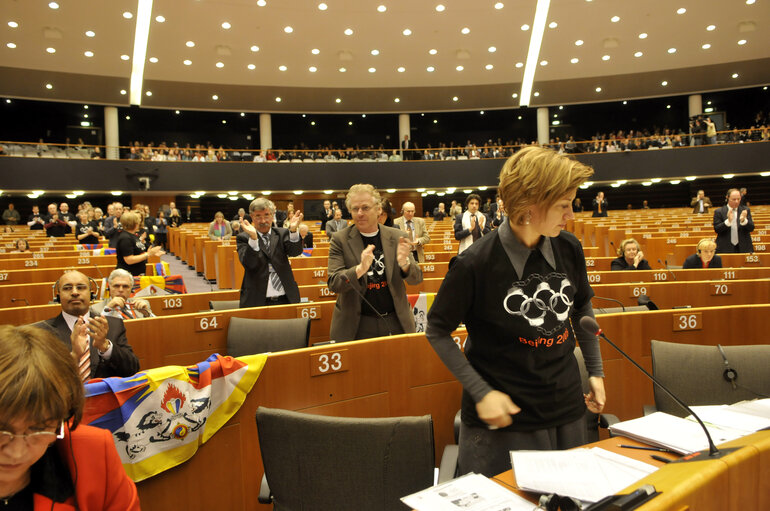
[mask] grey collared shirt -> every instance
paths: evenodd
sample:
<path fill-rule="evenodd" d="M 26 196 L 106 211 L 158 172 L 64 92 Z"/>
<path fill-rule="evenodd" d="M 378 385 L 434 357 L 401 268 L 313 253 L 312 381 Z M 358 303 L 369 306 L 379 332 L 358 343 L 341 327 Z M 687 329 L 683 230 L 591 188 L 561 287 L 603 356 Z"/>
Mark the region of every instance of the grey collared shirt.
<path fill-rule="evenodd" d="M 508 217 L 503 217 L 503 221 L 498 229 L 499 237 L 502 245 L 517 275 L 520 279 L 523 274 L 526 263 L 533 250 L 539 250 L 548 264 L 552 269 L 556 270 L 556 265 L 552 245 L 549 237 L 545 236 L 541 236 L 540 240 L 535 248 L 531 249 L 525 246 L 515 235 L 511 229 Z"/>

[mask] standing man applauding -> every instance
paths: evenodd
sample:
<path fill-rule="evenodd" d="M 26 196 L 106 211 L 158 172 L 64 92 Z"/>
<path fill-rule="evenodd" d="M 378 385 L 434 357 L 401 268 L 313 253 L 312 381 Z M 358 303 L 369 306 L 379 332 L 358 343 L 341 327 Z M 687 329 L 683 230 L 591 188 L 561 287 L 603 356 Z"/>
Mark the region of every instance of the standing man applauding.
<path fill-rule="evenodd" d="M 714 228 L 716 235 L 717 253 L 750 253 L 754 251 L 750 233 L 754 230 L 754 225 L 749 208 L 741 203 L 741 192 L 736 188 L 731 188 L 727 194 L 727 204 L 715 210 L 713 220 Z"/>
<path fill-rule="evenodd" d="M 299 290 L 287 257 L 301 255 L 303 250 L 298 228 L 303 216 L 298 209 L 289 220 L 289 229 L 273 227 L 275 208 L 273 201 L 260 197 L 251 202 L 249 209 L 251 221 L 242 218 L 240 222 L 242 231 L 237 237 L 237 250 L 239 259 L 245 270 L 240 293 L 240 308 L 270 305 L 300 303 Z"/>
<path fill-rule="evenodd" d="M 430 237 L 426 228 L 424 219 L 415 216 L 415 205 L 411 202 L 405 202 L 402 207 L 402 216 L 394 220 L 394 226 L 407 233 L 407 238 L 413 246 L 412 253 L 415 260 L 419 262 L 424 262 L 424 245 L 430 242 Z"/>
<path fill-rule="evenodd" d="M 456 216 L 454 225 L 455 239 L 460 241 L 458 254 L 463 252 L 482 236 L 489 233 L 490 229 L 486 224 L 486 216 L 478 212 L 481 200 L 480 196 L 476 194 L 470 194 L 466 200 L 466 204 L 467 210 L 463 213 Z"/>

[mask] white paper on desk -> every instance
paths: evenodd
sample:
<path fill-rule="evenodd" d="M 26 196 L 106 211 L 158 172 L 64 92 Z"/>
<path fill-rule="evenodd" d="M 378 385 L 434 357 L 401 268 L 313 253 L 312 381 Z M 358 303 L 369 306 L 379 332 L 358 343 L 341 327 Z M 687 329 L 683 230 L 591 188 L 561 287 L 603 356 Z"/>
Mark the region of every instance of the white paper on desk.
<path fill-rule="evenodd" d="M 482 475 L 471 473 L 453 480 L 401 498 L 402 502 L 418 511 L 444 511 L 451 510 L 482 511 L 531 511 L 535 505 Z"/>
<path fill-rule="evenodd" d="M 657 467 L 598 448 L 590 449 L 574 449 L 566 451 L 511 451 L 511 458 L 517 484 L 521 489 L 545 494 L 556 493 L 560 495 L 573 497 L 588 502 L 595 502 L 609 495 L 616 493 L 655 471 Z"/>
<path fill-rule="evenodd" d="M 713 424 L 721 428 L 727 428 L 739 431 L 746 435 L 770 427 L 770 418 L 759 417 L 745 413 L 726 405 L 713 405 L 711 406 L 692 406 L 691 408 L 701 419 L 705 424 Z M 691 421 L 696 419 L 688 417 Z"/>
<path fill-rule="evenodd" d="M 770 418 L 770 398 L 760 399 L 740 402 L 729 406 L 731 410 L 759 417 Z"/>
<path fill-rule="evenodd" d="M 697 422 L 681 418 L 661 412 L 656 412 L 649 415 L 615 424 L 610 427 L 611 433 L 628 437 L 648 444 L 667 448 L 684 455 L 690 454 L 701 450 L 708 449 L 708 441 L 701 427 Z M 735 431 L 707 425 L 708 430 L 715 445 L 741 437 L 742 433 Z"/>

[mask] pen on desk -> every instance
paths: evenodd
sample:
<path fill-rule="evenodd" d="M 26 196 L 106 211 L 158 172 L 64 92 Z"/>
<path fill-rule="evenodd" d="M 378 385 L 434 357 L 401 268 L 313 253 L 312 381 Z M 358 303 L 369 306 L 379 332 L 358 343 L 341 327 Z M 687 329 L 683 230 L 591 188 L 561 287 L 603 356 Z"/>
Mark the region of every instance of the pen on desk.
<path fill-rule="evenodd" d="M 665 463 L 670 463 L 672 460 L 665 458 L 661 456 L 656 455 L 652 454 L 654 455 L 651 455 L 651 458 L 657 461 L 659 461 Z"/>
<path fill-rule="evenodd" d="M 623 448 L 643 450 L 647 450 L 654 451 L 670 453 L 671 452 L 669 449 L 656 447 L 640 446 L 626 445 L 622 444 L 618 446 L 622 448 Z"/>

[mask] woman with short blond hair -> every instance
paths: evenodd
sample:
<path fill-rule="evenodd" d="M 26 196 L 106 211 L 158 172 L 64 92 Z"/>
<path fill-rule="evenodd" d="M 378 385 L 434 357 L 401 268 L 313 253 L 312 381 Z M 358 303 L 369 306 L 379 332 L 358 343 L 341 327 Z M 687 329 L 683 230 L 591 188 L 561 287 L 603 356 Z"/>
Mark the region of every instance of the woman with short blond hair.
<path fill-rule="evenodd" d="M 165 254 L 160 246 L 152 246 L 148 249 L 144 240 L 139 237 L 138 233 L 139 229 L 142 225 L 140 216 L 137 212 L 129 211 L 122 214 L 120 218 L 120 222 L 123 228 L 117 237 L 116 251 L 117 263 L 117 267 L 125 270 L 136 276 L 144 275 L 147 261 L 151 256 L 161 255 Z"/>
<path fill-rule="evenodd" d="M 723 268 L 720 255 L 715 255 L 717 244 L 712 238 L 703 238 L 698 243 L 696 247 L 696 253 L 687 257 L 683 265 L 683 269 Z"/>

